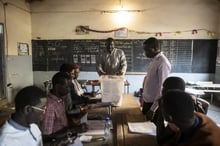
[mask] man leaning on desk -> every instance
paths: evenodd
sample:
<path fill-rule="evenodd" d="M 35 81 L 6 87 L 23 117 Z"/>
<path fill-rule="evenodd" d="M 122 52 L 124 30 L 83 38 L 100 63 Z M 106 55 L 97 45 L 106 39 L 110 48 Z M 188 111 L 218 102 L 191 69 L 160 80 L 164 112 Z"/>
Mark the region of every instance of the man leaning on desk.
<path fill-rule="evenodd" d="M 99 75 L 124 75 L 127 69 L 127 64 L 126 57 L 123 51 L 123 50 L 115 48 L 114 43 L 114 42 L 113 38 L 107 38 L 106 41 L 106 50 L 102 51 L 104 52 L 100 54 L 96 60 L 97 61 L 96 64 L 97 71 Z"/>

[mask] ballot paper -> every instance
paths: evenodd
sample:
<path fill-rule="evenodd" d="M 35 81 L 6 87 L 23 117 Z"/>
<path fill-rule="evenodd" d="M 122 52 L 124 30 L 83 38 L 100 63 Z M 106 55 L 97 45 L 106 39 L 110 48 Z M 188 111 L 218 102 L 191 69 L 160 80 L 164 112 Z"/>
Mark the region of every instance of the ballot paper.
<path fill-rule="evenodd" d="M 150 122 L 128 122 L 129 131 L 131 132 L 138 133 L 147 134 L 156 136 L 156 125 L 155 127 L 154 123 Z"/>

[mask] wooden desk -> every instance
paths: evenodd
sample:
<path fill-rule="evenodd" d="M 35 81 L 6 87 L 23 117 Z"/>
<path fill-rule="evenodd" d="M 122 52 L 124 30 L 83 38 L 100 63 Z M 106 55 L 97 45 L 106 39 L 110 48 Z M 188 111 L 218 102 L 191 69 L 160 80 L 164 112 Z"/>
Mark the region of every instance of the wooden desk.
<path fill-rule="evenodd" d="M 157 146 L 156 137 L 151 135 L 143 134 L 132 133 L 130 132 L 129 131 L 127 123 L 130 122 L 141 122 L 146 121 L 145 117 L 142 113 L 139 106 L 136 101 L 133 95 L 127 94 L 123 94 L 123 99 L 122 106 L 118 107 L 113 107 L 112 112 L 111 118 L 113 123 L 113 127 L 112 136 L 109 140 L 110 141 L 102 141 L 86 143 L 83 145 L 88 146 L 95 146 L 99 145 L 114 146 L 147 146 L 145 145 L 153 146 Z M 89 111 L 89 115 L 95 114 L 96 115 L 101 115 L 104 117 L 108 116 L 107 111 L 107 109 L 105 109 L 99 108 L 101 109 L 96 109 Z"/>
<path fill-rule="evenodd" d="M 86 83 L 86 85 L 91 85 L 92 86 L 92 90 L 94 93 L 95 89 L 95 86 L 100 86 L 100 84 L 99 80 L 88 80 Z M 127 80 L 125 81 L 124 82 L 124 93 L 128 93 L 127 94 L 129 93 L 129 88 L 130 84 Z"/>

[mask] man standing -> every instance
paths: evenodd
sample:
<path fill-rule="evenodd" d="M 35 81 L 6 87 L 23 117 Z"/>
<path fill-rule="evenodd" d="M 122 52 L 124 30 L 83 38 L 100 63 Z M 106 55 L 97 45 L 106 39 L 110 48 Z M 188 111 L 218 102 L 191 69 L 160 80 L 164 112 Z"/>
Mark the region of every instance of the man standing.
<path fill-rule="evenodd" d="M 115 48 L 114 43 L 114 42 L 113 38 L 109 38 L 106 40 L 106 44 L 107 48 L 106 51 L 105 51 L 101 54 L 97 60 L 96 67 L 97 65 L 97 71 L 99 75 L 124 75 L 127 69 L 127 64 L 126 57 L 123 51 L 119 49 Z"/>
<path fill-rule="evenodd" d="M 151 61 L 149 65 L 146 77 L 144 82 L 143 91 L 143 98 L 144 102 L 142 111 L 144 115 L 145 113 L 150 121 L 152 119 L 149 119 L 148 115 L 152 115 L 156 110 L 158 106 L 158 99 L 161 97 L 162 85 L 164 81 L 168 76 L 171 71 L 171 65 L 167 58 L 165 56 L 161 51 L 159 47 L 159 43 L 157 39 L 152 37 L 150 38 L 148 38 L 143 44 L 143 48 L 147 57 L 151 59 Z"/>

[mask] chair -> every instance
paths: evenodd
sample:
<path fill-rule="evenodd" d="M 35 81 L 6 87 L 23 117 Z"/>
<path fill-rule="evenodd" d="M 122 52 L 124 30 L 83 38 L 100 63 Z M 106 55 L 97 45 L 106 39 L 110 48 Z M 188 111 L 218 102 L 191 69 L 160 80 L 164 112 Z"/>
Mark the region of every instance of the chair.
<path fill-rule="evenodd" d="M 197 112 L 201 112 L 202 113 L 207 114 L 209 106 L 209 102 L 201 98 L 196 98 L 195 105 L 195 109 Z"/>

